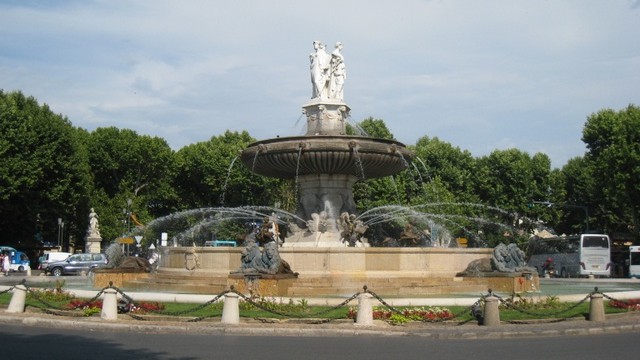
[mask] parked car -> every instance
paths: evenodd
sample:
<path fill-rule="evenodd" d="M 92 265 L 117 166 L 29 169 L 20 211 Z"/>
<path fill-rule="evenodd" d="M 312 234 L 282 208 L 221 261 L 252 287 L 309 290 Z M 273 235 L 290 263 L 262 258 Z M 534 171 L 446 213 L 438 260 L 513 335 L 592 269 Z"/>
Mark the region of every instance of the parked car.
<path fill-rule="evenodd" d="M 58 276 L 70 274 L 79 274 L 82 272 L 88 272 L 94 269 L 104 267 L 107 265 L 108 261 L 106 255 L 101 253 L 83 253 L 81 254 L 76 254 L 72 255 L 65 260 L 56 262 L 46 263 L 42 269 L 46 274 L 50 274 L 54 276 Z"/>
<path fill-rule="evenodd" d="M 63 261 L 67 259 L 68 257 L 72 255 L 71 253 L 67 252 L 50 252 L 42 255 L 39 259 L 39 269 L 45 268 L 48 263 Z"/>

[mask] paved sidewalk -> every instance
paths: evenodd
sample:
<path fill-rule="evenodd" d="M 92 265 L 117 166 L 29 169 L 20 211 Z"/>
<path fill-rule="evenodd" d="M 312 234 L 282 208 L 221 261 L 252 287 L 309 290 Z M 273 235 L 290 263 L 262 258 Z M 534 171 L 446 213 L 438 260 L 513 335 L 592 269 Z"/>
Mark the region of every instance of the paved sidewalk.
<path fill-rule="evenodd" d="M 393 326 L 381 321 L 375 321 L 373 326 L 359 326 L 352 321 L 340 320 L 319 324 L 315 324 L 307 320 L 265 322 L 253 319 L 242 319 L 238 325 L 222 324 L 218 318 L 195 322 L 187 322 L 186 318 L 180 321 L 154 320 L 136 320 L 125 314 L 119 314 L 117 320 L 103 320 L 97 315 L 90 317 L 65 317 L 47 314 L 37 310 L 29 310 L 23 313 L 8 313 L 4 307 L 0 312 L 0 323 L 40 327 L 52 329 L 81 329 L 89 331 L 163 333 L 211 335 L 258 336 L 325 336 L 329 337 L 342 336 L 415 336 L 439 339 L 477 339 L 555 336 L 605 334 L 612 334 L 628 332 L 640 332 L 640 313 L 636 312 L 608 315 L 604 322 L 592 322 L 581 319 L 573 319 L 556 322 L 544 322 L 534 321 L 517 324 L 503 322 L 497 327 L 480 326 L 475 322 L 460 323 L 455 321 L 440 323 L 412 323 L 402 326 Z"/>

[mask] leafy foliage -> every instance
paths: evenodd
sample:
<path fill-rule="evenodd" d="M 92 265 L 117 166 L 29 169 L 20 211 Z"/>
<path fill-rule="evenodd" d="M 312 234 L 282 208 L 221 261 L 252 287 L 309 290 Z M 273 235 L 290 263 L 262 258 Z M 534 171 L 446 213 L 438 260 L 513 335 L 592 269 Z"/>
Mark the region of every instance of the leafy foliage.
<path fill-rule="evenodd" d="M 53 113 L 47 105 L 40 105 L 33 97 L 25 97 L 21 92 L 5 93 L 0 90 L 0 215 L 0 230 L 5 238 L 14 244 L 33 245 L 36 239 L 56 241 L 59 217 L 66 223 L 65 242 L 83 237 L 87 221 L 89 194 L 92 186 L 86 152 L 82 146 L 81 138 L 82 132 L 74 129 L 65 117 Z"/>
<path fill-rule="evenodd" d="M 601 219 L 598 226 L 608 232 L 625 232 L 631 230 L 638 237 L 640 226 L 640 167 L 640 107 L 631 105 L 625 109 L 618 111 L 606 109 L 592 115 L 588 118 L 583 131 L 582 139 L 586 144 L 588 151 L 585 157 L 586 166 L 594 181 L 593 194 L 590 201 L 595 219 Z"/>
<path fill-rule="evenodd" d="M 108 242 L 139 226 L 178 210 L 219 206 L 268 205 L 294 212 L 298 201 L 296 185 L 293 180 L 269 179 L 254 174 L 239 162 L 238 153 L 255 140 L 246 132 L 226 132 L 207 141 L 186 146 L 174 152 L 164 139 L 138 134 L 130 129 L 100 128 L 90 132 L 73 127 L 69 120 L 21 93 L 0 91 L 0 230 L 9 245 L 32 247 L 44 240 L 55 242 L 59 232 L 58 217 L 64 222 L 64 247 L 71 245 L 81 249 L 87 226 L 89 209 L 93 207 L 99 215 L 101 235 Z M 459 220 L 454 224 L 460 229 L 485 234 L 489 246 L 526 236 L 537 222 L 549 224 L 560 233 L 574 233 L 584 231 L 588 222 L 591 228 L 608 233 L 628 232 L 640 239 L 640 124 L 640 107 L 630 105 L 619 111 L 604 109 L 587 117 L 582 136 L 588 151 L 584 156 L 572 159 L 561 169 L 551 170 L 549 156 L 539 153 L 531 155 L 517 149 L 498 150 L 478 158 L 435 137 L 423 136 L 411 148 L 416 156 L 409 169 L 392 177 L 363 180 L 354 186 L 354 198 L 359 212 L 379 206 L 398 205 L 421 206 L 432 203 L 459 204 L 471 203 L 504 209 L 502 213 L 493 214 L 483 226 L 473 226 L 468 220 Z M 383 120 L 370 117 L 349 129 L 349 133 L 393 140 L 394 136 Z M 472 208 L 452 207 L 445 209 L 449 215 L 471 218 L 485 216 Z M 226 238 L 241 230 L 241 224 L 226 221 L 216 230 Z M 552 207 L 532 205 L 535 200 L 558 204 Z M 513 229 L 507 231 L 497 223 L 506 224 Z"/>
<path fill-rule="evenodd" d="M 129 233 L 134 224 L 130 214 L 134 214 L 136 221 L 144 223 L 160 215 L 167 214 L 176 207 L 177 199 L 172 183 L 174 154 L 164 139 L 139 134 L 131 130 L 110 128 L 99 128 L 89 134 L 87 145 L 90 150 L 89 158 L 94 178 L 95 188 L 92 205 L 100 216 L 101 234 L 103 238 L 111 239 Z"/>
<path fill-rule="evenodd" d="M 174 186 L 181 201 L 181 208 L 194 208 L 218 206 L 236 207 L 248 204 L 261 205 L 273 205 L 276 191 L 279 182 L 274 179 L 268 179 L 253 174 L 238 161 L 238 153 L 249 144 L 255 141 L 246 131 L 241 133 L 227 131 L 224 135 L 212 138 L 207 142 L 196 143 L 180 149 L 176 154 L 176 172 L 174 180 Z"/>

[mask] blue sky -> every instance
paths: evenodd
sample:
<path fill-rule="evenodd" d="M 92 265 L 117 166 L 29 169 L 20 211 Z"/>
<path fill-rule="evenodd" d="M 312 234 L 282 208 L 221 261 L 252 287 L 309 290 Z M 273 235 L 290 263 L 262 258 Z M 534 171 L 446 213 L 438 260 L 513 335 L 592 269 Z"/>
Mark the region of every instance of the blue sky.
<path fill-rule="evenodd" d="M 36 1 L 0 1 L 0 90 L 19 90 L 69 118 L 73 125 L 92 130 L 98 127 L 115 126 L 166 139 L 174 150 L 221 134 L 226 130 L 247 130 L 256 139 L 303 134 L 301 107 L 311 96 L 308 56 L 314 39 L 322 41 L 331 49 L 336 41 L 341 41 L 348 75 L 345 85 L 345 101 L 350 105 L 352 119 L 359 121 L 370 116 L 383 119 L 398 140 L 410 145 L 423 136 L 436 137 L 480 157 L 496 149 L 518 148 L 529 153 L 544 152 L 551 158 L 553 167 L 562 167 L 570 158 L 585 154 L 580 132 L 588 116 L 604 108 L 622 109 L 631 104 L 640 105 L 640 0 L 482 0 L 409 0 L 397 1 L 369 0 L 308 2 L 292 0 L 180 1 Z"/>

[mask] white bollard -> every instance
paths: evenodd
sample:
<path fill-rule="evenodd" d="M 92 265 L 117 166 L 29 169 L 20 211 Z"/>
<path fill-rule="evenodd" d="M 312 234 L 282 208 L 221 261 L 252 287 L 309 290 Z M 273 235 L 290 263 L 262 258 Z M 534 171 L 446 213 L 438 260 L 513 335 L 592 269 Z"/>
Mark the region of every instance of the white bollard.
<path fill-rule="evenodd" d="M 356 324 L 354 325 L 361 326 L 373 326 L 373 310 L 371 300 L 374 297 L 368 293 L 363 293 L 358 296 L 358 309 L 356 319 Z"/>
<path fill-rule="evenodd" d="M 28 267 L 26 270 L 26 276 L 32 276 L 32 272 L 31 267 Z"/>
<path fill-rule="evenodd" d="M 485 304 L 483 318 L 483 324 L 481 325 L 488 326 L 500 326 L 499 303 L 499 299 L 492 295 L 485 298 Z"/>
<path fill-rule="evenodd" d="M 101 318 L 105 320 L 117 320 L 118 316 L 117 311 L 117 305 L 118 301 L 117 296 L 117 290 L 109 288 L 103 291 L 104 295 L 102 308 L 101 313 Z"/>
<path fill-rule="evenodd" d="M 231 292 L 225 295 L 221 323 L 226 324 L 239 324 L 239 295 L 235 293 Z"/>
<path fill-rule="evenodd" d="M 9 305 L 6 312 L 11 313 L 23 313 L 25 310 L 25 305 L 27 289 L 24 285 L 20 284 L 14 287 L 13 294 Z"/>
<path fill-rule="evenodd" d="M 603 295 L 599 293 L 595 293 L 591 295 L 590 304 L 589 321 L 600 322 L 605 321 L 605 314 L 603 300 Z"/>

